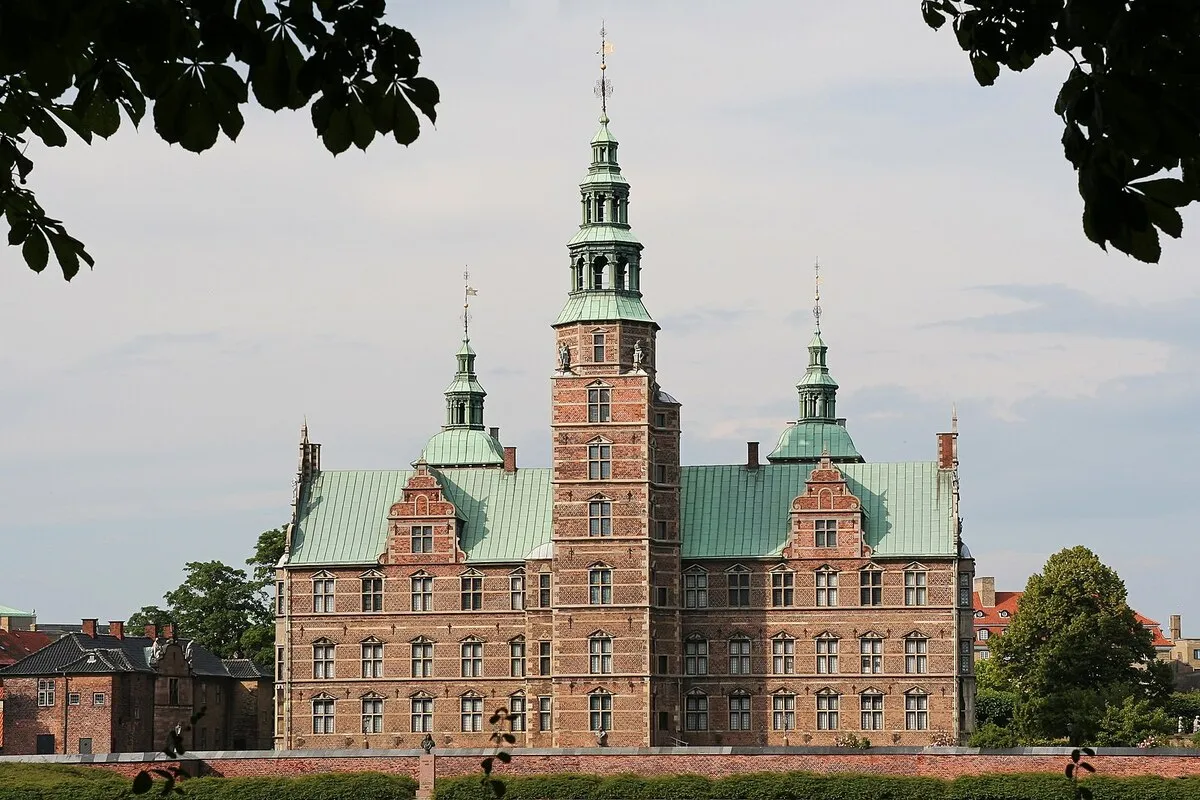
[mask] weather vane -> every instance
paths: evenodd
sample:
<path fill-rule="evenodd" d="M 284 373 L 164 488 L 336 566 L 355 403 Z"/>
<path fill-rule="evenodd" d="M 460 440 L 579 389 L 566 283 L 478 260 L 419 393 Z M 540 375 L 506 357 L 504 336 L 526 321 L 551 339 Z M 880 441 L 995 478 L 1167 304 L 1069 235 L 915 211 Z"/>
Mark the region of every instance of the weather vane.
<path fill-rule="evenodd" d="M 463 304 L 464 340 L 469 338 L 469 298 L 477 295 L 477 290 L 470 286 L 470 274 L 469 269 L 465 269 L 463 273 L 464 287 L 464 306 Z"/>
<path fill-rule="evenodd" d="M 602 114 L 607 115 L 606 105 L 607 99 L 612 93 L 612 84 L 605 76 L 606 64 L 606 55 L 613 53 L 613 44 L 606 39 L 606 28 L 602 20 L 602 26 L 600 30 L 601 38 L 601 47 L 598 53 L 601 59 L 600 67 L 601 75 L 595 86 L 595 93 L 602 101 Z"/>
<path fill-rule="evenodd" d="M 816 323 L 816 332 L 820 334 L 821 305 L 820 287 L 821 281 L 819 259 L 817 259 L 814 264 L 815 298 L 815 303 L 813 308 L 813 312 Z"/>

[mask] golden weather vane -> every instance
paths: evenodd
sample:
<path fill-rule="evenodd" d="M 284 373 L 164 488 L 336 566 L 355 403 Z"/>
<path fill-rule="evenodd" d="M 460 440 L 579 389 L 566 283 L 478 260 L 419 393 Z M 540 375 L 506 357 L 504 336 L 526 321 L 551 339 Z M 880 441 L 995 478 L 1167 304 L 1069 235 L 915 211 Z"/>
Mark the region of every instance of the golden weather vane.
<path fill-rule="evenodd" d="M 605 76 L 606 66 L 606 55 L 613 53 L 613 44 L 607 40 L 606 28 L 603 21 L 600 31 L 601 39 L 601 46 L 599 51 L 601 76 L 595 86 L 595 93 L 602 101 L 602 114 L 607 115 L 606 107 L 607 97 L 612 94 L 612 84 Z"/>

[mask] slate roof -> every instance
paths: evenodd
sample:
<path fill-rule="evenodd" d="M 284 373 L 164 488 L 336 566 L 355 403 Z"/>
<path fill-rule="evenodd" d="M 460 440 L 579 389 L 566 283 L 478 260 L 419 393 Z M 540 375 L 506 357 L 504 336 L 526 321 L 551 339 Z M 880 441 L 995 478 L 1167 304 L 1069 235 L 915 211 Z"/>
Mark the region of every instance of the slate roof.
<path fill-rule="evenodd" d="M 35 631 L 8 631 L 0 629 L 0 668 L 7 666 L 27 656 L 52 642 L 52 638 L 44 633 Z"/>
<path fill-rule="evenodd" d="M 146 637 L 130 637 L 118 638 L 110 635 L 86 636 L 80 633 L 70 633 L 56 640 L 0 671 L 0 677 L 62 674 L 134 672 L 155 672 L 149 662 L 152 640 Z M 191 666 L 194 674 L 204 676 L 231 677 L 229 670 L 216 655 L 199 645 L 184 639 L 176 641 L 186 649 L 190 644 L 192 652 Z"/>
<path fill-rule="evenodd" d="M 790 502 L 801 492 L 814 466 L 810 464 L 768 464 L 751 471 L 741 465 L 687 466 L 681 468 L 682 557 L 690 559 L 770 557 L 779 554 L 788 536 Z M 955 556 L 952 472 L 939 470 L 934 462 L 838 465 L 852 492 L 861 499 L 866 516 L 865 537 L 877 557 Z M 526 468 L 510 474 L 498 469 L 431 469 L 465 521 L 462 545 L 469 563 L 520 562 L 551 541 L 551 470 Z M 413 472 L 401 471 L 321 471 L 306 492 L 288 565 L 370 565 L 386 548 L 387 514 Z"/>
<path fill-rule="evenodd" d="M 223 659 L 222 662 L 231 676 L 232 677 L 239 680 L 250 680 L 271 677 L 263 671 L 252 661 L 248 659 Z"/>

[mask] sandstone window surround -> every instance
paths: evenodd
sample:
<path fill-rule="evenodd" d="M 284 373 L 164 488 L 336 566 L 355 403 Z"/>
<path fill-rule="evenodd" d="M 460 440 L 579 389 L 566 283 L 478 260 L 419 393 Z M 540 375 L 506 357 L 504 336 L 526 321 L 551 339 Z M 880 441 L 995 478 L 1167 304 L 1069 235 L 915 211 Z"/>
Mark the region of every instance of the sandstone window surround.
<path fill-rule="evenodd" d="M 539 608 L 548 609 L 552 607 L 551 586 L 551 573 L 547 572 L 541 572 L 538 576 L 538 598 Z"/>
<path fill-rule="evenodd" d="M 548 640 L 541 640 L 538 642 L 539 648 L 539 674 L 542 676 L 550 676 L 552 673 L 552 643 Z"/>
<path fill-rule="evenodd" d="M 905 730 L 929 730 L 928 704 L 928 694 L 922 689 L 913 689 L 905 693 Z"/>
<path fill-rule="evenodd" d="M 729 695 L 729 730 L 734 731 L 751 729 L 751 695 L 743 690 L 736 690 Z"/>
<path fill-rule="evenodd" d="M 426 637 L 419 637 L 410 643 L 411 678 L 426 678 L 433 677 L 434 651 L 434 643 Z"/>
<path fill-rule="evenodd" d="M 383 662 L 384 646 L 382 642 L 373 636 L 361 642 L 361 678 L 383 678 Z"/>
<path fill-rule="evenodd" d="M 483 641 L 476 637 L 469 637 L 460 643 L 461 678 L 477 678 L 483 676 Z"/>
<path fill-rule="evenodd" d="M 470 692 L 460 697 L 460 729 L 464 732 L 477 732 L 482 730 L 483 714 L 483 698 L 474 692 Z"/>
<path fill-rule="evenodd" d="M 908 634 L 904 641 L 905 653 L 905 673 L 910 674 L 924 674 L 928 672 L 928 637 L 918 633 Z"/>
<path fill-rule="evenodd" d="M 609 480 L 611 476 L 612 442 L 606 439 L 598 437 L 588 443 L 588 478 L 593 481 L 604 480 Z"/>
<path fill-rule="evenodd" d="M 410 576 L 411 610 L 415 612 L 426 612 L 433 611 L 433 587 L 434 577 L 425 571 L 420 571 Z"/>
<path fill-rule="evenodd" d="M 685 642 L 685 675 L 708 675 L 709 641 L 698 635 L 691 635 Z"/>
<path fill-rule="evenodd" d="M 588 388 L 588 423 L 607 423 L 611 421 L 611 387 L 601 385 Z"/>
<path fill-rule="evenodd" d="M 612 588 L 613 580 L 612 569 L 606 565 L 596 565 L 589 569 L 589 605 L 604 605 L 613 603 Z"/>
<path fill-rule="evenodd" d="M 595 689 L 589 695 L 589 730 L 594 732 L 599 731 L 612 731 L 613 694 L 603 689 Z"/>
<path fill-rule="evenodd" d="M 883 639 L 878 634 L 868 633 L 859 638 L 860 649 L 860 674 L 875 674 L 882 673 L 882 663 Z"/>
<path fill-rule="evenodd" d="M 733 675 L 746 675 L 751 674 L 751 639 L 744 636 L 735 636 L 729 640 L 729 673 Z"/>
<path fill-rule="evenodd" d="M 434 699 L 431 695 L 424 693 L 419 693 L 410 697 L 410 730 L 415 733 L 426 732 L 432 732 L 433 728 Z"/>
<path fill-rule="evenodd" d="M 772 695 L 772 728 L 775 730 L 788 731 L 796 729 L 795 694 L 787 691 L 780 691 Z"/>
<path fill-rule="evenodd" d="M 312 710 L 312 733 L 317 734 L 331 734 L 335 732 L 335 701 L 332 696 L 322 693 L 313 697 L 311 702 Z"/>
<path fill-rule="evenodd" d="M 369 694 L 361 698 L 361 728 L 363 733 L 383 733 L 383 716 L 384 698 L 377 694 Z"/>
<path fill-rule="evenodd" d="M 611 674 L 613 670 L 613 641 L 612 636 L 604 632 L 595 632 L 588 638 L 589 650 L 589 673 L 594 674 Z"/>
<path fill-rule="evenodd" d="M 313 644 L 313 679 L 331 679 L 336 677 L 335 666 L 336 645 L 324 638 L 316 640 Z"/>
<path fill-rule="evenodd" d="M 794 573 L 785 567 L 776 567 L 771 571 L 772 593 L 772 607 L 790 607 L 794 605 Z"/>
<path fill-rule="evenodd" d="M 708 719 L 709 705 L 708 695 L 698 690 L 694 690 L 685 695 L 685 729 L 689 731 L 707 731 L 709 727 Z"/>
<path fill-rule="evenodd" d="M 913 563 L 906 568 L 904 574 L 905 598 L 905 606 L 924 606 L 928 604 L 928 575 L 924 565 Z"/>
<path fill-rule="evenodd" d="M 283 646 L 276 646 L 275 671 L 275 680 L 280 681 L 284 680 L 285 660 L 285 655 L 286 651 Z"/>
<path fill-rule="evenodd" d="M 413 525 L 410 530 L 411 552 L 416 554 L 433 553 L 433 526 L 429 525 Z"/>
<path fill-rule="evenodd" d="M 525 677 L 526 673 L 526 642 L 524 637 L 519 636 L 509 641 L 510 657 L 510 677 Z"/>
<path fill-rule="evenodd" d="M 701 567 L 691 567 L 684 571 L 684 588 L 685 608 L 706 608 L 708 604 L 708 573 Z"/>
<path fill-rule="evenodd" d="M 815 604 L 819 607 L 838 607 L 838 572 L 831 567 L 826 565 L 817 569 L 814 574 L 815 594 Z"/>
<path fill-rule="evenodd" d="M 472 569 L 467 571 L 460 576 L 461 611 L 478 610 L 482 609 L 483 589 L 483 574 L 476 570 Z"/>
<path fill-rule="evenodd" d="M 360 575 L 361 587 L 361 610 L 366 613 L 375 613 L 383 611 L 383 598 L 384 594 L 383 575 L 376 570 L 371 570 Z"/>
<path fill-rule="evenodd" d="M 751 574 L 749 569 L 742 565 L 736 564 L 726 570 L 728 593 L 728 607 L 748 607 L 750 603 L 750 580 Z"/>
<path fill-rule="evenodd" d="M 876 565 L 870 564 L 859 570 L 860 596 L 860 606 L 877 606 L 882 605 L 882 594 L 883 570 Z"/>
<path fill-rule="evenodd" d="M 605 352 L 606 337 L 604 331 L 597 331 L 592 333 L 592 361 L 595 363 L 602 363 L 606 361 Z"/>
<path fill-rule="evenodd" d="M 772 673 L 778 675 L 795 673 L 795 639 L 786 633 L 780 633 L 772 637 Z"/>
<path fill-rule="evenodd" d="M 509 578 L 510 606 L 510 610 L 520 611 L 525 609 L 526 589 L 526 575 L 524 569 L 517 569 L 510 573 Z"/>
<path fill-rule="evenodd" d="M 607 497 L 598 496 L 589 500 L 589 536 L 607 537 L 612 535 L 612 503 Z"/>
<path fill-rule="evenodd" d="M 875 690 L 867 690 L 860 694 L 860 726 L 862 730 L 883 730 L 884 698 L 882 693 Z"/>
<path fill-rule="evenodd" d="M 825 689 L 817 692 L 816 697 L 816 722 L 818 730 L 838 730 L 839 726 L 840 696 L 832 690 Z"/>
<path fill-rule="evenodd" d="M 815 667 L 818 674 L 837 674 L 839 670 L 838 659 L 839 639 L 831 634 L 822 634 L 815 639 L 816 659 Z"/>
<path fill-rule="evenodd" d="M 523 692 L 517 692 L 509 697 L 509 710 L 511 717 L 511 730 L 514 732 L 524 732 L 527 728 L 526 716 L 527 710 L 526 698 Z"/>
<path fill-rule="evenodd" d="M 814 520 L 814 546 L 820 548 L 832 548 L 837 547 L 837 536 L 838 522 L 835 518 L 834 520 Z"/>
<path fill-rule="evenodd" d="M 331 613 L 335 611 L 335 591 L 336 581 L 330 572 L 322 571 L 315 574 L 312 581 L 313 591 L 313 613 Z"/>
<path fill-rule="evenodd" d="M 539 730 L 543 732 L 552 730 L 552 697 L 548 696 L 540 696 L 537 698 L 538 704 L 538 716 Z"/>

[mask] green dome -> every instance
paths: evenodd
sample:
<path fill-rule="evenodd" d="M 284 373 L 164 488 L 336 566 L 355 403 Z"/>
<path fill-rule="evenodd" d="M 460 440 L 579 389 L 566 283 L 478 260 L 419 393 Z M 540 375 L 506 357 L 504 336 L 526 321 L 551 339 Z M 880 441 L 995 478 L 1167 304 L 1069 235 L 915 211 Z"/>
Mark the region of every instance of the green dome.
<path fill-rule="evenodd" d="M 787 427 L 781 435 L 775 449 L 766 457 L 770 463 L 816 463 L 826 451 L 833 462 L 864 463 L 845 427 L 836 423 L 820 421 L 801 421 Z"/>
<path fill-rule="evenodd" d="M 502 447 L 499 442 L 483 430 L 467 428 L 448 428 L 437 433 L 428 441 L 420 456 L 432 467 L 454 467 L 502 465 L 504 460 Z"/>

